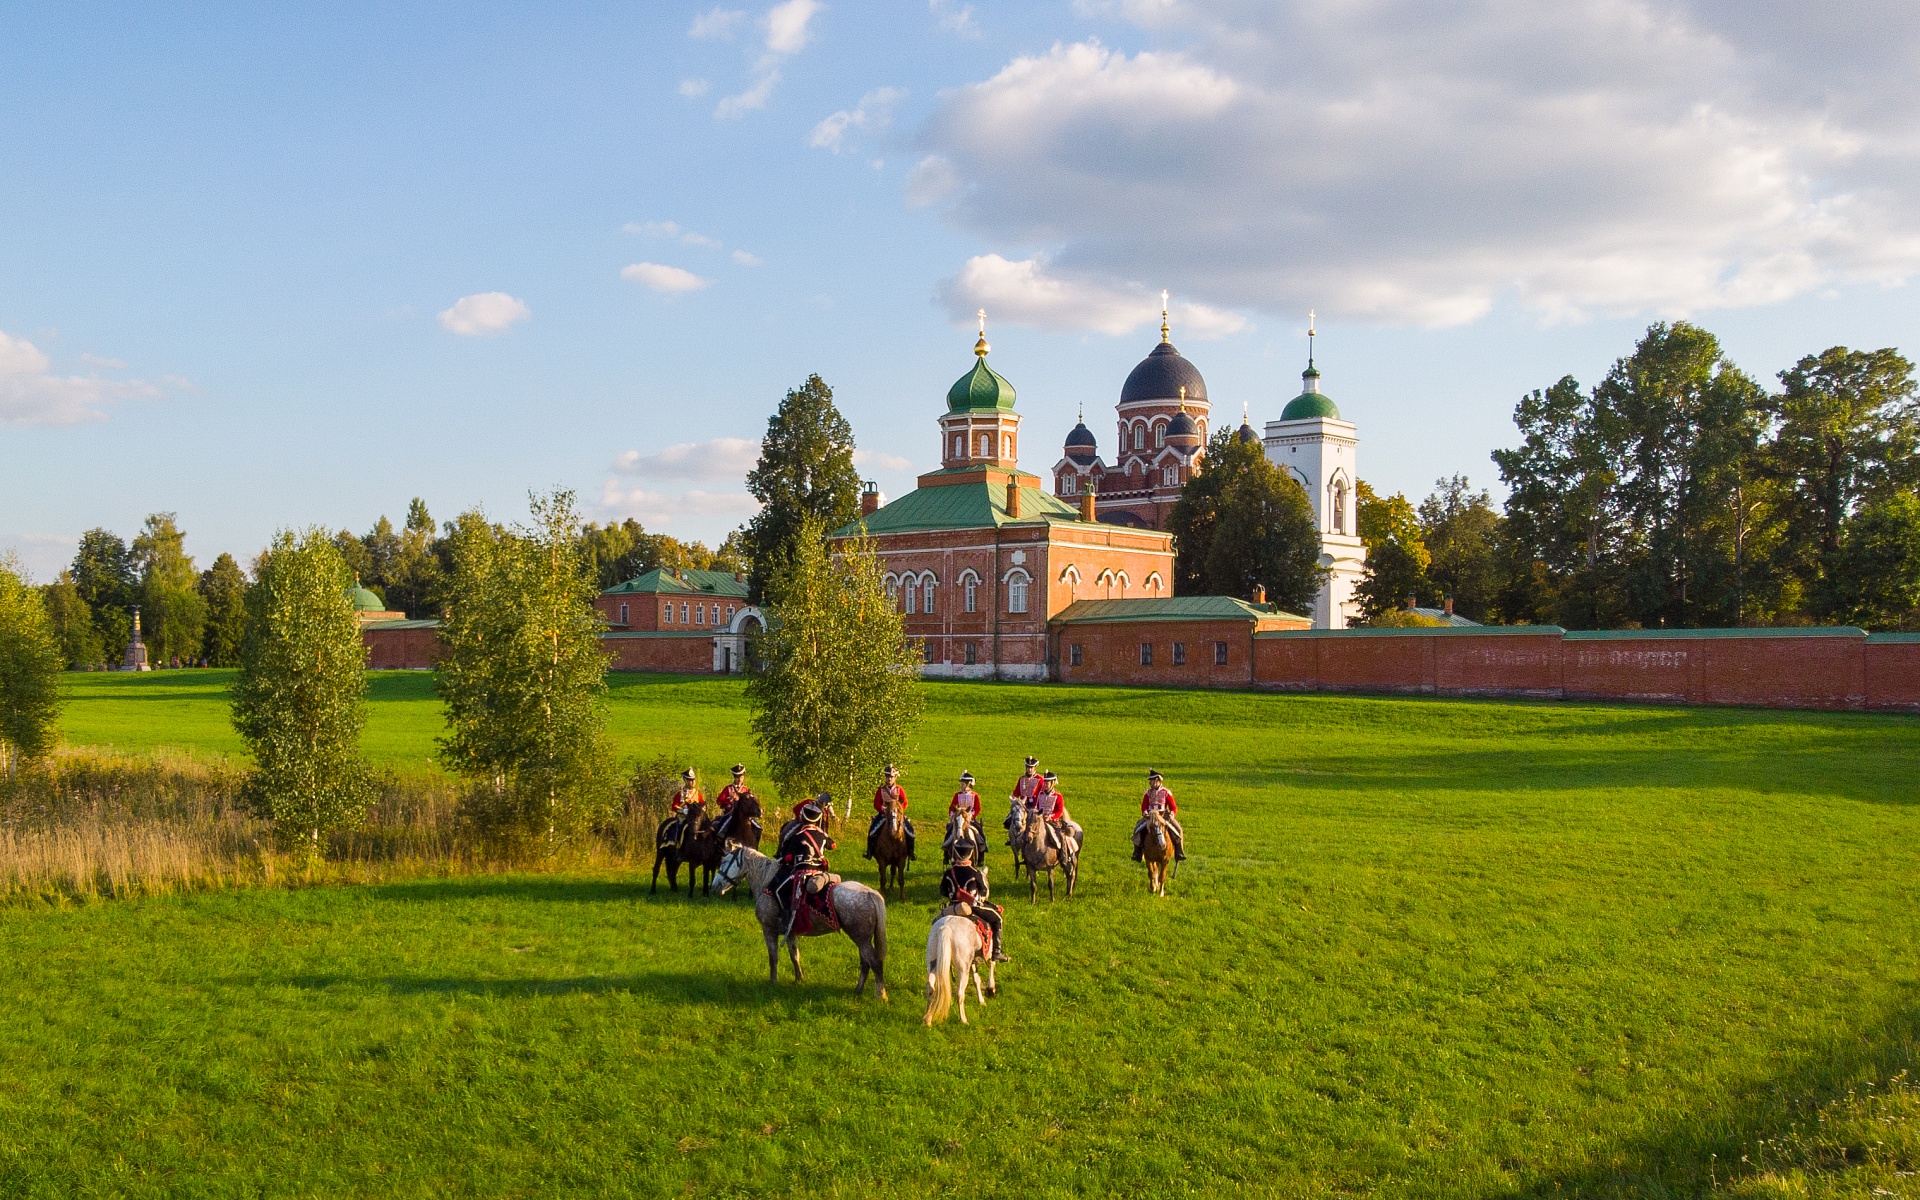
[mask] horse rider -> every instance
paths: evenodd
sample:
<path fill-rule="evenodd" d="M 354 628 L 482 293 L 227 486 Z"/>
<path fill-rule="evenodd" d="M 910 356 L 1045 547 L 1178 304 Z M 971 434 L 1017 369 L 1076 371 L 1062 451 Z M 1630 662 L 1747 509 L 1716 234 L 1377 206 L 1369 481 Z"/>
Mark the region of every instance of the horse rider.
<path fill-rule="evenodd" d="M 966 820 L 966 828 L 971 831 L 980 846 L 986 845 L 981 827 L 982 799 L 974 789 L 975 778 L 970 771 L 963 771 L 959 778 L 960 788 L 953 796 L 949 806 L 949 816 L 962 813 Z"/>
<path fill-rule="evenodd" d="M 669 805 L 669 816 L 662 824 L 659 831 L 660 840 L 664 842 L 678 842 L 682 829 L 690 817 L 697 823 L 698 817 L 705 814 L 705 798 L 698 788 L 695 769 L 690 766 L 681 774 L 681 787 L 672 794 Z"/>
<path fill-rule="evenodd" d="M 994 962 L 1010 962 L 1003 948 L 1002 907 L 988 902 L 989 886 L 984 870 L 973 865 L 973 845 L 963 842 L 954 846 L 954 863 L 945 871 L 940 884 L 940 894 L 952 904 L 969 904 L 973 914 L 988 925 L 992 938 L 991 957 Z"/>
<path fill-rule="evenodd" d="M 795 894 L 806 876 L 827 871 L 829 867 L 825 854 L 837 846 L 822 826 L 824 807 L 831 804 L 831 797 L 824 793 L 820 797 L 797 806 L 794 820 L 784 829 L 775 856 L 780 864 L 764 890 L 779 904 L 779 925 L 783 934 L 790 932 L 795 910 Z"/>
<path fill-rule="evenodd" d="M 1027 802 L 1028 810 L 1042 817 L 1049 844 L 1064 857 L 1070 855 L 1067 847 L 1070 842 L 1078 850 L 1078 828 L 1068 820 L 1063 796 L 1057 789 L 1057 774 L 1049 769 L 1041 778 L 1041 788 Z"/>
<path fill-rule="evenodd" d="M 892 763 L 884 767 L 884 777 L 881 786 L 876 789 L 873 800 L 874 816 L 870 822 L 867 838 L 868 848 L 862 855 L 867 858 L 873 858 L 871 847 L 873 839 L 886 817 L 889 802 L 903 815 L 908 860 L 915 859 L 915 831 L 912 821 L 904 818 L 909 804 L 905 790 L 897 784 L 898 770 Z"/>
<path fill-rule="evenodd" d="M 1040 789 L 1044 782 L 1038 771 L 1038 758 L 1029 754 L 1025 759 L 1023 773 L 1016 781 L 1009 798 L 1017 808 L 1024 808 Z M 1009 842 L 1011 846 L 1014 831 L 1015 811 L 1010 810 L 1006 823 L 1010 837 Z"/>
<path fill-rule="evenodd" d="M 1143 834 L 1148 824 L 1148 814 L 1157 811 L 1162 813 L 1173 840 L 1176 862 L 1185 861 L 1184 844 L 1184 831 L 1177 817 L 1178 809 L 1174 795 L 1164 786 L 1162 775 L 1155 769 L 1148 772 L 1148 786 L 1141 803 L 1142 816 L 1133 829 L 1133 861 L 1141 861 L 1143 857 Z"/>
<path fill-rule="evenodd" d="M 734 805 L 740 800 L 757 798 L 746 782 L 746 769 L 743 764 L 736 763 L 731 769 L 732 781 L 720 790 L 715 800 L 720 813 L 716 826 L 725 830 L 728 836 L 733 836 L 734 831 L 726 828 L 731 817 Z"/>

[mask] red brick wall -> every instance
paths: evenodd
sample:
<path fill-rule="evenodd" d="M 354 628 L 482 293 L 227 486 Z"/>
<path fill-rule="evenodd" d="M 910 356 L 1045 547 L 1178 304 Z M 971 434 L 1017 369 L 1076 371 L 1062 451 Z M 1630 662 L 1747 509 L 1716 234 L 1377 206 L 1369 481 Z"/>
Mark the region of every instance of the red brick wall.
<path fill-rule="evenodd" d="M 1057 628 L 1052 635 L 1059 679 L 1065 682 L 1178 686 L 1246 687 L 1253 683 L 1251 620 L 1155 621 L 1077 622 Z M 1229 660 L 1223 666 L 1215 663 L 1215 643 L 1226 642 Z M 1141 664 L 1141 643 L 1153 645 L 1153 665 Z M 1184 644 L 1186 663 L 1174 664 L 1174 643 Z M 1082 646 L 1082 665 L 1072 666 L 1072 645 Z"/>
<path fill-rule="evenodd" d="M 686 636 L 605 637 L 601 645 L 612 654 L 611 670 L 650 671 L 681 673 L 713 673 L 713 638 L 711 634 L 694 633 Z"/>
<path fill-rule="evenodd" d="M 1863 672 L 1866 695 L 1865 706 L 1871 710 L 1920 712 L 1920 640 L 1896 640 L 1870 637 L 1864 648 Z"/>
<path fill-rule="evenodd" d="M 361 629 L 362 640 L 369 650 L 367 664 L 370 669 L 423 669 L 432 667 L 445 650 L 437 638 L 437 630 L 431 626 L 402 629 L 383 629 L 369 625 Z"/>
<path fill-rule="evenodd" d="M 1443 695 L 1513 695 L 1559 697 L 1562 689 L 1563 644 L 1558 633 L 1473 635 L 1469 633 L 1426 639 L 1432 646 L 1433 690 Z"/>
<path fill-rule="evenodd" d="M 1704 687 L 1700 680 L 1704 639 L 1608 639 L 1562 641 L 1562 667 L 1564 694 L 1569 698 L 1623 699 L 1701 703 L 1704 699 Z"/>

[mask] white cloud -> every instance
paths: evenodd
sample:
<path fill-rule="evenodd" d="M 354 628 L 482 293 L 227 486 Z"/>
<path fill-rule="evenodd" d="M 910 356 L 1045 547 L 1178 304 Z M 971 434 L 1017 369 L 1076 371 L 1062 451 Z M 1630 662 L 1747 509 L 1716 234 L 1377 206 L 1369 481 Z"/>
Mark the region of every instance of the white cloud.
<path fill-rule="evenodd" d="M 905 193 L 911 207 L 926 207 L 947 198 L 959 189 L 959 182 L 952 163 L 941 155 L 927 155 L 911 169 L 905 183 Z"/>
<path fill-rule="evenodd" d="M 756 267 L 761 265 L 762 260 L 757 256 L 747 251 L 740 249 L 735 249 L 730 256 L 739 265 L 750 267 Z"/>
<path fill-rule="evenodd" d="M 743 116 L 748 112 L 763 109 L 781 77 L 777 70 L 768 70 L 760 76 L 754 84 L 744 91 L 724 98 L 715 106 L 714 115 L 717 119 L 736 119 Z"/>
<path fill-rule="evenodd" d="M 877 451 L 856 448 L 851 456 L 855 466 L 875 466 L 898 472 L 907 472 L 912 470 L 912 462 L 905 457 Z"/>
<path fill-rule="evenodd" d="M 1114 329 L 1137 281 L 1163 282 L 1221 309 L 1301 310 L 1440 326 L 1474 320 L 1508 297 L 1549 320 L 1767 303 L 1849 282 L 1900 283 L 1920 265 L 1920 90 L 1895 82 L 1920 54 L 1920 6 L 1883 0 L 1816 10 L 1776 0 L 1731 5 L 1699 0 L 1584 0 L 1560 5 L 1494 0 L 1439 7 L 1406 0 L 1337 5 L 1272 5 L 1259 0 L 1123 0 L 1082 9 L 1131 21 L 1172 47 L 1125 55 L 1089 40 L 1015 58 L 991 78 L 944 93 L 921 135 L 926 156 L 908 179 L 910 203 L 944 203 L 948 218 L 1003 250 L 969 262 L 946 288 L 956 309 L 975 293 L 1002 295 L 1001 311 L 1061 327 Z"/>
<path fill-rule="evenodd" d="M 715 492 L 696 490 L 675 493 L 654 491 L 643 487 L 625 487 L 615 480 L 606 480 L 599 507 L 608 518 L 617 520 L 630 517 L 650 528 L 676 528 L 685 530 L 689 525 L 712 525 L 714 518 L 720 518 L 731 524 L 755 514 L 761 505 L 746 492 Z"/>
<path fill-rule="evenodd" d="M 723 241 L 686 229 L 672 221 L 648 221 L 644 222 L 629 222 L 622 227 L 624 232 L 672 239 L 684 244 L 706 248 L 719 249 L 724 247 Z"/>
<path fill-rule="evenodd" d="M 462 297 L 449 308 L 438 313 L 438 321 L 443 328 L 460 336 L 479 337 L 496 336 L 518 323 L 530 319 L 530 310 L 524 302 L 504 292 L 485 292 Z"/>
<path fill-rule="evenodd" d="M 622 278 L 642 285 L 659 293 L 678 293 L 694 291 L 710 286 L 712 281 L 678 267 L 647 262 L 640 262 L 625 267 L 621 272 Z"/>
<path fill-rule="evenodd" d="M 35 425 L 69 425 L 106 420 L 106 406 L 119 400 L 155 398 L 163 394 L 161 387 L 140 380 L 107 380 L 97 375 L 63 376 L 52 373 L 50 358 L 29 341 L 0 332 L 0 424 Z M 101 365 L 118 360 L 94 360 Z"/>
<path fill-rule="evenodd" d="M 737 119 L 749 112 L 763 109 L 781 78 L 780 63 L 803 49 L 809 43 L 811 19 L 826 7 L 820 0 L 785 0 L 769 9 L 759 22 L 765 31 L 764 51 L 755 62 L 752 71 L 753 83 L 744 90 L 719 101 L 714 111 L 715 119 Z"/>
<path fill-rule="evenodd" d="M 854 109 L 837 111 L 815 125 L 810 140 L 811 147 L 828 149 L 837 154 L 841 152 L 847 129 L 883 129 L 890 125 L 894 108 L 908 96 L 906 89 L 883 87 L 866 92 Z"/>
<path fill-rule="evenodd" d="M 705 79 L 688 78 L 681 81 L 676 90 L 681 97 L 689 99 L 697 98 L 706 94 L 710 88 L 710 82 Z"/>
<path fill-rule="evenodd" d="M 743 10 L 733 10 L 718 6 L 696 17 L 687 35 L 695 39 L 729 39 L 746 20 L 748 14 Z"/>
<path fill-rule="evenodd" d="M 1159 294 L 1138 283 L 1115 284 L 1098 277 L 1078 277 L 1051 272 L 1045 259 L 1038 257 L 1015 261 L 991 254 L 970 259 L 956 276 L 942 283 L 940 293 L 952 318 L 961 325 L 970 323 L 976 310 L 986 308 L 990 319 L 1055 331 L 1089 330 L 1118 337 L 1159 320 Z M 1186 339 L 1213 340 L 1245 329 L 1247 320 L 1235 312 L 1188 302 L 1172 304 L 1172 319 L 1177 331 Z"/>
<path fill-rule="evenodd" d="M 736 438 L 716 438 L 705 442 L 674 444 L 650 455 L 634 450 L 625 451 L 615 459 L 611 469 L 619 474 L 644 476 L 648 483 L 657 484 L 667 481 L 698 482 L 741 481 L 756 465 L 760 452 L 760 443 L 755 440 Z"/>
<path fill-rule="evenodd" d="M 929 10 L 937 16 L 939 27 L 944 31 L 972 39 L 979 39 L 981 32 L 974 20 L 974 7 L 970 4 L 956 4 L 954 0 L 929 0 Z"/>
<path fill-rule="evenodd" d="M 817 0 L 785 0 L 770 9 L 763 20 L 766 31 L 766 49 L 771 54 L 790 56 L 804 48 L 810 39 L 809 23 L 825 6 Z"/>

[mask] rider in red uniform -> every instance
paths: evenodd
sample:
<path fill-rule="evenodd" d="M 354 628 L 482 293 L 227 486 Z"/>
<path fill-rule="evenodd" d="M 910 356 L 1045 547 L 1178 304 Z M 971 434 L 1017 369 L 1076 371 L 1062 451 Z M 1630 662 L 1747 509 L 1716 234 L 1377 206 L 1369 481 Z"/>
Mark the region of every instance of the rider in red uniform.
<path fill-rule="evenodd" d="M 905 816 L 909 803 L 904 789 L 897 784 L 898 771 L 891 763 L 885 767 L 883 784 L 875 791 L 873 803 L 875 816 L 870 822 L 868 834 L 868 850 L 863 853 L 865 857 L 872 858 L 871 845 L 874 836 L 884 820 L 889 800 Z M 909 861 L 915 858 L 915 830 L 911 819 L 905 819 L 904 826 Z"/>
<path fill-rule="evenodd" d="M 1014 803 L 1004 823 L 1009 833 L 1009 847 L 1015 844 L 1013 836 L 1015 823 L 1018 812 L 1025 807 L 1044 782 L 1038 771 L 1038 758 L 1030 755 L 1025 758 L 1023 774 L 1017 779 L 1009 798 Z"/>
<path fill-rule="evenodd" d="M 670 797 L 669 816 L 659 824 L 656 835 L 656 845 L 679 845 L 686 826 L 690 820 L 697 830 L 698 822 L 705 814 L 705 798 L 697 786 L 695 769 L 689 766 L 682 774 L 682 786 Z"/>
<path fill-rule="evenodd" d="M 1178 806 L 1173 794 L 1163 785 L 1162 776 L 1158 771 L 1149 771 L 1148 776 L 1149 784 L 1141 803 L 1142 819 L 1136 823 L 1133 834 L 1134 860 L 1141 861 L 1143 854 L 1141 835 L 1146 825 L 1146 814 L 1157 809 L 1163 811 L 1174 843 L 1175 861 L 1184 861 L 1184 831 L 1178 819 Z"/>
<path fill-rule="evenodd" d="M 670 812 L 678 814 L 684 807 L 691 806 L 703 812 L 706 799 L 697 786 L 695 769 L 689 766 L 682 774 L 682 787 L 673 794 L 670 803 Z"/>
<path fill-rule="evenodd" d="M 1049 837 L 1055 849 L 1067 854 L 1077 851 L 1077 831 L 1072 828 L 1068 820 L 1063 795 L 1057 790 L 1058 775 L 1049 769 L 1042 777 L 1041 787 L 1027 802 L 1028 811 L 1039 813 L 1045 822 Z"/>
<path fill-rule="evenodd" d="M 743 764 L 736 764 L 731 768 L 732 781 L 721 790 L 716 797 L 716 804 L 720 811 L 717 825 L 727 836 L 738 836 L 738 831 L 730 830 L 729 823 L 735 803 L 743 799 L 758 799 L 746 782 L 746 769 Z M 753 832 L 752 839 L 756 844 L 760 835 L 757 829 Z"/>
<path fill-rule="evenodd" d="M 954 793 L 948 808 L 949 818 L 957 814 L 964 818 L 966 832 L 962 839 L 971 838 L 983 857 L 986 844 L 981 824 L 983 805 L 981 798 L 974 788 L 974 776 L 969 772 L 963 772 L 959 778 L 960 790 Z"/>

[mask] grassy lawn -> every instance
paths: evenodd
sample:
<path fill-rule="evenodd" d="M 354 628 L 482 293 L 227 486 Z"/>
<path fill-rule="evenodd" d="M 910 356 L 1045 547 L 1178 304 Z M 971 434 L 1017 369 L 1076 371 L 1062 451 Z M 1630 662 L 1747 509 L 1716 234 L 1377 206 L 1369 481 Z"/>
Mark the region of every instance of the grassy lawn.
<path fill-rule="evenodd" d="M 622 875 L 480 877 L 354 888 L 220 893 L 0 914 L 0 1195 L 665 1195 L 952 1196 L 1081 1194 L 1696 1195 L 1742 1174 L 1741 1155 L 1809 1120 L 1812 1107 L 1913 1066 L 1920 979 L 1920 721 L 1903 717 L 973 685 L 934 685 L 908 787 L 917 808 L 937 812 L 963 766 L 1001 797 L 1030 749 L 1056 770 L 1091 840 L 1082 896 L 1036 907 L 1007 893 L 1010 969 L 972 1027 L 920 1028 L 923 947 L 938 869 L 923 863 L 890 921 L 892 1003 L 853 999 L 854 951 L 844 939 L 805 942 L 808 982 L 768 990 L 757 929 L 744 903 L 648 896 L 644 880 Z M 74 677 L 67 735 L 84 742 L 234 751 L 218 672 Z M 751 749 L 737 683 L 616 675 L 612 725 L 626 755 L 672 751 L 717 777 Z M 1124 843 L 1147 766 L 1160 766 L 1181 800 L 1194 852 L 1165 901 L 1148 897 Z M 426 675 L 377 676 L 369 752 L 395 766 L 427 764 L 439 720 Z M 835 865 L 872 880 L 853 846 Z"/>

